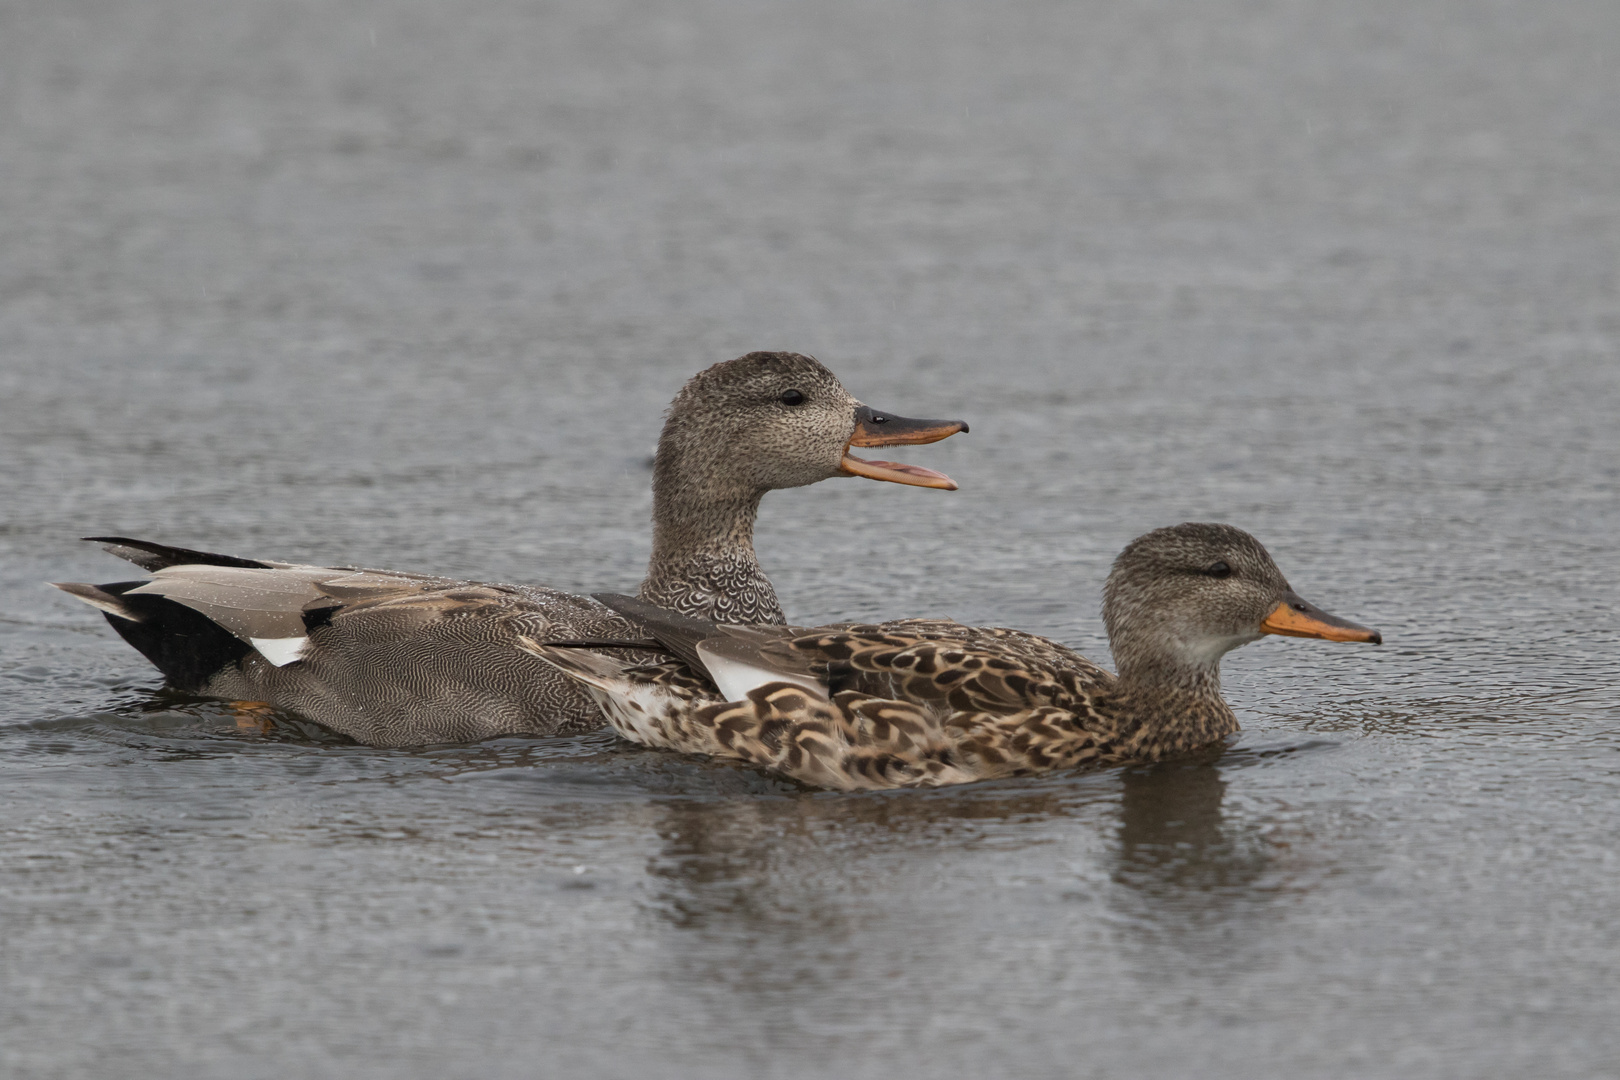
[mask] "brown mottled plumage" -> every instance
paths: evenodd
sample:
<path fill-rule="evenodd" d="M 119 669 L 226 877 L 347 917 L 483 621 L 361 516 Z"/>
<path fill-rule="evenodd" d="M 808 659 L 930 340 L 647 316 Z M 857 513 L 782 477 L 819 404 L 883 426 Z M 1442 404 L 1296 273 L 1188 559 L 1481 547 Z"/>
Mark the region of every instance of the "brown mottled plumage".
<path fill-rule="evenodd" d="M 270 703 L 374 746 L 472 740 L 500 735 L 573 733 L 601 726 L 601 712 L 575 682 L 516 647 L 518 640 L 635 639 L 642 629 L 594 600 L 539 586 L 498 585 L 380 570 L 308 566 L 221 556 L 121 538 L 107 540 L 109 550 L 153 572 L 152 579 L 99 586 L 71 583 L 58 586 L 102 610 L 119 633 L 153 662 L 177 688 L 219 697 Z M 916 467 L 855 459 L 848 447 L 930 442 L 967 429 L 961 422 L 910 420 L 874 411 L 850 396 L 831 372 L 809 356 L 761 352 L 712 366 L 689 381 L 668 410 L 654 475 L 654 545 L 642 596 L 681 613 L 717 620 L 782 623 L 781 609 L 751 545 L 755 515 L 764 493 L 847 474 L 952 489 L 949 478 Z"/>
<path fill-rule="evenodd" d="M 820 787 L 848 790 L 943 785 L 1088 765 L 1151 761 L 1212 743 L 1239 728 L 1220 692 L 1219 662 L 1226 651 L 1270 633 L 1380 642 L 1379 634 L 1320 612 L 1296 596 L 1259 541 L 1232 526 L 1189 523 L 1140 536 L 1117 558 L 1106 586 L 1104 616 L 1120 673 L 1113 675 L 1056 642 L 1014 630 L 970 627 L 946 619 L 813 628 L 724 626 L 652 612 L 630 598 L 603 598 L 643 624 L 681 660 L 644 666 L 531 641 L 523 647 L 589 686 L 619 734 L 646 745 L 739 759 Z"/>

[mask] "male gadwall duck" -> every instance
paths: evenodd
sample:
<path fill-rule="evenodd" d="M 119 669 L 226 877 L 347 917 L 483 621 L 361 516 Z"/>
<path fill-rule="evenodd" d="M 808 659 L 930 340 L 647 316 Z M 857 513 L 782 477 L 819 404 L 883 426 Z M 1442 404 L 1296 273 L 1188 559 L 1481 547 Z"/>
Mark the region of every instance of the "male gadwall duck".
<path fill-rule="evenodd" d="M 1380 633 L 1330 615 L 1299 598 L 1257 539 L 1230 525 L 1188 523 L 1139 536 L 1115 561 L 1106 585 L 1103 615 L 1119 674 L 1111 674 L 1061 644 L 1019 631 L 924 619 L 816 628 L 728 626 L 654 610 L 630 597 L 601 598 L 643 624 L 676 660 L 642 666 L 594 653 L 527 640 L 522 646 L 587 685 L 618 734 L 644 745 L 742 760 L 817 787 L 846 790 L 939 786 L 1082 766 L 1148 762 L 1215 742 L 1240 728 L 1219 690 L 1222 655 L 1267 633 L 1381 644 Z"/>
<path fill-rule="evenodd" d="M 575 682 L 516 646 L 520 640 L 634 638 L 643 629 L 596 601 L 541 586 L 490 584 L 383 570 L 311 566 L 217 555 L 118 537 L 96 537 L 112 552 L 152 572 L 150 579 L 102 585 L 63 583 L 57 586 L 103 611 L 111 625 L 179 690 L 291 711 L 371 746 L 393 746 L 466 741 L 511 734 L 564 734 L 596 729 L 604 721 L 595 703 Z M 765 492 L 851 475 L 923 487 L 955 489 L 948 476 L 914 466 L 859 459 L 849 447 L 928 443 L 968 429 L 961 421 L 912 420 L 872 409 L 850 395 L 831 372 L 810 356 L 758 351 L 700 372 L 685 385 L 668 410 L 654 469 L 654 545 L 641 598 L 684 615 L 731 623 L 784 623 L 774 590 L 757 562 L 752 540 L 756 511 Z"/>

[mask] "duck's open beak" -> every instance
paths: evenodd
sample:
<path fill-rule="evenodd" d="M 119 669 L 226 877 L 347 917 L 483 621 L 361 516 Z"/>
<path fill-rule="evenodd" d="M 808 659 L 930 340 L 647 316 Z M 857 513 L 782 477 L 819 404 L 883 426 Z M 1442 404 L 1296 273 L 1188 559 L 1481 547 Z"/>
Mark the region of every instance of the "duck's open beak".
<path fill-rule="evenodd" d="M 1275 609 L 1262 621 L 1260 628 L 1263 633 L 1324 639 L 1332 641 L 1382 643 L 1381 634 L 1377 631 L 1324 612 L 1289 590 Z"/>
<path fill-rule="evenodd" d="M 924 420 L 902 417 L 860 405 L 856 410 L 856 427 L 848 445 L 866 447 L 925 444 L 938 441 L 958 433 L 965 433 L 970 429 L 965 422 L 953 420 Z M 956 491 L 958 484 L 941 472 L 901 463 L 863 460 L 850 454 L 846 448 L 841 464 L 845 474 L 910 485 Z"/>

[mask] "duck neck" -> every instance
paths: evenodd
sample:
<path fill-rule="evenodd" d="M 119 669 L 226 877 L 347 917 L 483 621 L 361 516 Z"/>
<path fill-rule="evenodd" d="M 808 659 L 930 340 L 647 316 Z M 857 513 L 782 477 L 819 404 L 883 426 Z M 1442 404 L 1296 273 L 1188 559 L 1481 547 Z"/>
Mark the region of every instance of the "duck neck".
<path fill-rule="evenodd" d="M 669 484 L 661 468 L 654 484 L 654 542 L 647 574 L 638 594 L 641 599 L 695 617 L 721 622 L 784 624 L 785 620 L 772 586 L 758 562 L 753 543 L 753 528 L 764 490 L 729 493 L 700 492 Z"/>
<path fill-rule="evenodd" d="M 1240 729 L 1236 718 L 1221 694 L 1219 659 L 1208 663 L 1190 664 L 1163 657 L 1151 657 L 1120 661 L 1115 704 L 1122 731 L 1128 744 L 1143 757 L 1155 758 L 1209 744 Z"/>

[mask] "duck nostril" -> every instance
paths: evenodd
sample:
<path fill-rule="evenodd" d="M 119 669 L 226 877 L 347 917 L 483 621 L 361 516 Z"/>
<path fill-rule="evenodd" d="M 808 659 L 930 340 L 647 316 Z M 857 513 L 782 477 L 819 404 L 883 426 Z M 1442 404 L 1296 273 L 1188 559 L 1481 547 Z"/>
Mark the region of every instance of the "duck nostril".
<path fill-rule="evenodd" d="M 889 422 L 889 418 L 885 416 L 877 414 L 875 414 L 870 417 L 870 422 L 874 424 L 881 424 Z"/>
<path fill-rule="evenodd" d="M 1302 602 L 1296 602 L 1291 606 L 1296 610 L 1302 612 L 1308 611 L 1308 605 Z"/>

